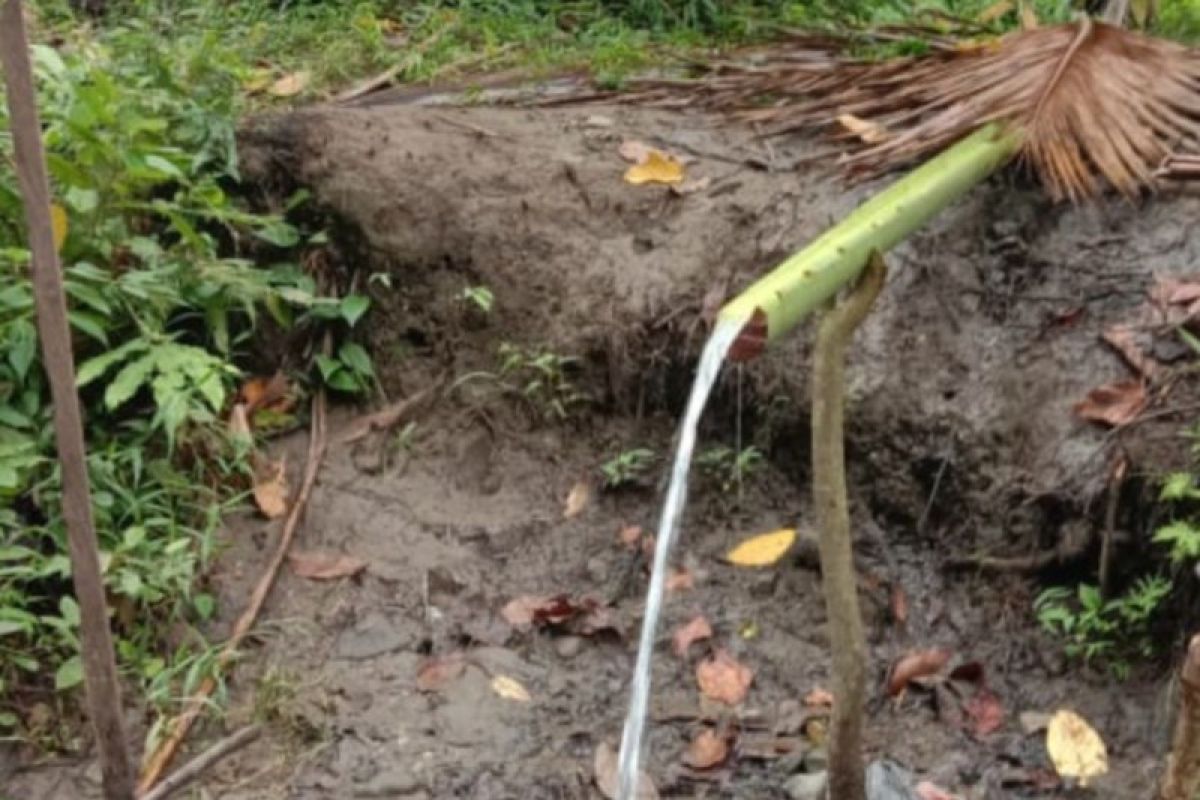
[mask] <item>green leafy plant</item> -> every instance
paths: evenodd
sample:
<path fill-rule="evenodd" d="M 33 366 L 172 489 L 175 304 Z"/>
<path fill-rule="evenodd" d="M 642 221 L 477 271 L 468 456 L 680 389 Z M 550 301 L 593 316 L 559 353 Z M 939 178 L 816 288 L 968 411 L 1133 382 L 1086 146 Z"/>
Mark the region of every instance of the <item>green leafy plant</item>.
<path fill-rule="evenodd" d="M 1064 587 L 1056 587 L 1043 591 L 1036 600 L 1034 606 L 1039 622 L 1045 630 L 1063 639 L 1067 655 L 1088 662 L 1103 661 L 1118 678 L 1127 678 L 1133 659 L 1150 657 L 1154 652 L 1154 642 L 1150 634 L 1150 626 L 1159 604 L 1171 593 L 1172 583 L 1168 578 L 1150 575 L 1141 579 L 1122 596 L 1105 601 L 1095 585 L 1081 584 L 1074 592 Z"/>
<path fill-rule="evenodd" d="M 531 349 L 504 342 L 499 348 L 499 379 L 512 385 L 516 392 L 547 418 L 563 419 L 588 398 L 572 382 L 569 373 L 578 363 L 578 359 L 539 349 Z"/>
<path fill-rule="evenodd" d="M 703 473 L 717 482 L 723 492 L 728 492 L 743 484 L 751 477 L 762 469 L 765 464 L 765 457 L 757 447 L 751 446 L 738 450 L 725 446 L 719 445 L 708 448 L 697 457 L 697 465 Z"/>
<path fill-rule="evenodd" d="M 472 286 L 464 289 L 460 297 L 464 301 L 473 305 L 485 314 L 490 313 L 494 304 L 494 294 L 487 286 Z"/>
<path fill-rule="evenodd" d="M 600 471 L 604 478 L 606 487 L 613 489 L 633 483 L 643 478 L 654 463 L 656 458 L 654 451 L 644 448 L 633 448 L 622 452 L 605 462 L 600 466 Z"/>

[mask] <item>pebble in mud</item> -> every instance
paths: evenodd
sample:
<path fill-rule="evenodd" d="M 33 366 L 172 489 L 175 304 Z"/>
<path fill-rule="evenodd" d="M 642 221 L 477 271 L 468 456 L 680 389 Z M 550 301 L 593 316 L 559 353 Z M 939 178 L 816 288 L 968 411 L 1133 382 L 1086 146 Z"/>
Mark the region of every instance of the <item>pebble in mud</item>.
<path fill-rule="evenodd" d="M 826 794 L 828 780 L 827 773 L 822 771 L 817 773 L 801 773 L 793 776 L 784 783 L 783 788 L 790 800 L 823 800 Z"/>
<path fill-rule="evenodd" d="M 583 638 L 576 636 L 563 636 L 556 641 L 555 645 L 555 649 L 558 655 L 565 659 L 572 659 L 581 652 L 583 644 Z"/>

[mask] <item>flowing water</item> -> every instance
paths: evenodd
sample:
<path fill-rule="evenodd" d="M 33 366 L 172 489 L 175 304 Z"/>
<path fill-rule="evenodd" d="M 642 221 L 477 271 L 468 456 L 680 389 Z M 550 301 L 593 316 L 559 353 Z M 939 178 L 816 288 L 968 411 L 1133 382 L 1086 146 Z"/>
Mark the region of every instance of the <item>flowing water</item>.
<path fill-rule="evenodd" d="M 668 560 L 680 523 L 686 500 L 687 478 L 695 444 L 698 423 L 726 356 L 745 323 L 740 320 L 718 320 L 702 353 L 682 424 L 670 482 L 657 533 L 656 545 L 634 675 L 631 684 L 630 704 L 624 728 L 618 763 L 618 787 L 617 800 L 637 800 L 638 773 L 651 683 L 651 664 L 658 620 L 661 611 Z"/>

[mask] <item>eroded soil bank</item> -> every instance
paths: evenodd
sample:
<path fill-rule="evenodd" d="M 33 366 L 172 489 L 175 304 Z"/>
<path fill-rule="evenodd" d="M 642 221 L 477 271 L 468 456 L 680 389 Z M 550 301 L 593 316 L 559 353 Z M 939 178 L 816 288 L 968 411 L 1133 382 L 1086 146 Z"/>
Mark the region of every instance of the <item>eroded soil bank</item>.
<path fill-rule="evenodd" d="M 255 122 L 241 137 L 246 171 L 268 198 L 306 187 L 332 221 L 336 264 L 390 275 L 390 289 L 375 281 L 368 337 L 391 399 L 476 372 L 423 414 L 403 445 L 336 445 L 351 409 L 336 415 L 331 451 L 296 548 L 343 551 L 369 562 L 360 578 L 321 584 L 284 573 L 268 606 L 264 638 L 232 677 L 229 729 L 256 713 L 274 720 L 267 737 L 209 773 L 204 790 L 220 798 L 594 798 L 593 752 L 620 735 L 646 573 L 618 536 L 626 525 L 656 526 L 662 472 L 711 310 L 858 203 L 869 191 L 793 165 L 816 148 L 804 140 L 765 143 L 703 117 L 623 108 L 525 110 L 385 107 L 366 110 L 320 109 Z M 1112 773 L 1092 790 L 1097 797 L 1145 798 L 1157 775 L 1164 720 L 1155 710 L 1165 670 L 1148 667 L 1123 683 L 1069 661 L 1036 627 L 1031 601 L 1049 580 L 1094 580 L 1107 472 L 1117 451 L 1131 460 L 1115 528 L 1121 576 L 1132 577 L 1149 552 L 1151 477 L 1186 462 L 1189 444 L 1177 436 L 1194 392 L 1182 379 L 1147 419 L 1117 436 L 1071 412 L 1093 387 L 1130 377 L 1130 368 L 1099 337 L 1109 325 L 1138 320 L 1156 275 L 1184 275 L 1200 264 L 1200 197 L 1183 195 L 1074 210 L 1055 206 L 1007 176 L 981 187 L 892 255 L 890 282 L 851 354 L 848 458 L 874 674 L 869 749 L 967 798 L 1065 796 L 1063 788 L 1037 788 L 1049 767 L 1040 733 L 1025 733 L 1019 715 L 1070 707 L 1088 718 L 1108 741 Z M 820 739 L 801 700 L 828 681 L 818 572 L 808 549 L 767 570 L 736 569 L 719 558 L 744 535 L 808 522 L 807 331 L 802 329 L 750 365 L 725 372 L 700 447 L 758 445 L 768 459 L 740 488 L 699 474 L 675 560 L 695 581 L 669 597 L 658 659 L 648 767 L 664 797 L 799 797 L 796 776 L 820 768 Z M 668 644 L 671 631 L 700 612 L 713 623 L 713 641 L 755 672 L 729 762 L 716 770 L 688 770 L 681 757 L 689 741 L 721 711 L 700 700 L 694 671 L 705 644 L 679 659 Z M 981 665 L 1005 715 L 997 731 L 978 736 L 953 695 L 916 688 L 897 701 L 882 696 L 886 668 L 908 651 L 936 646 Z M 229 548 L 213 578 L 227 619 L 236 616 L 278 530 L 250 518 L 230 522 Z M 521 595 L 597 597 L 607 608 L 604 628 L 515 629 L 500 610 Z M 525 401 L 502 389 L 498 348 L 504 342 L 580 359 L 562 370 L 558 393 Z M 695 192 L 624 184 L 618 146 L 638 139 L 686 157 Z M 659 461 L 644 481 L 617 491 L 596 491 L 580 515 L 564 519 L 565 496 L 604 461 L 633 448 L 653 449 Z M 94 797 L 94 773 L 85 764 L 13 776 L 14 797 Z M 1035 574 L 954 567 L 966 555 L 1029 556 L 1066 543 L 1074 557 Z M 432 691 L 417 684 L 424 664 L 463 650 L 463 668 Z M 1168 335 L 1138 341 L 1166 365 L 1185 356 Z M 496 300 L 486 315 L 461 298 L 465 287 L 488 286 Z M 497 695 L 495 677 L 512 677 L 530 693 L 528 703 Z M 300 435 L 280 444 L 298 473 L 306 441 Z M 580 392 L 563 422 L 542 417 Z M 907 598 L 907 622 L 895 621 L 894 592 Z"/>

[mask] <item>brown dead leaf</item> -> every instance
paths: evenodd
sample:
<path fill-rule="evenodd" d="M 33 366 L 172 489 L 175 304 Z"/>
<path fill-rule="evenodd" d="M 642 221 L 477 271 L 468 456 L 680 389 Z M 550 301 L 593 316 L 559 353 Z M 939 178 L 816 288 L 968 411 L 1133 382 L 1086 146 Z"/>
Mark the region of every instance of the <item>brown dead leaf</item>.
<path fill-rule="evenodd" d="M 678 568 L 671 572 L 665 580 L 665 587 L 668 592 L 675 592 L 694 589 L 695 581 L 693 573 L 689 570 L 685 568 Z"/>
<path fill-rule="evenodd" d="M 1074 406 L 1075 413 L 1084 419 L 1104 423 L 1115 427 L 1127 424 L 1137 418 L 1148 405 L 1148 396 L 1144 382 L 1138 380 L 1130 380 L 1111 383 L 1093 389 L 1084 400 Z"/>
<path fill-rule="evenodd" d="M 287 509 L 288 489 L 286 474 L 286 459 L 281 458 L 278 462 L 266 462 L 257 469 L 253 495 L 258 508 L 267 518 L 274 519 L 283 516 Z"/>
<path fill-rule="evenodd" d="M 1160 369 L 1159 365 L 1140 348 L 1135 339 L 1135 332 L 1129 325 L 1119 324 L 1110 327 L 1102 333 L 1102 339 L 1117 351 L 1129 365 L 1147 379 L 1153 378 Z"/>
<path fill-rule="evenodd" d="M 956 797 L 945 790 L 928 781 L 920 781 L 915 788 L 915 792 L 919 800 L 956 800 Z"/>
<path fill-rule="evenodd" d="M 704 770 L 717 766 L 725 761 L 729 753 L 729 745 L 726 739 L 710 728 L 704 728 L 691 742 L 684 756 L 684 762 L 693 769 Z"/>
<path fill-rule="evenodd" d="M 439 690 L 459 677 L 465 669 L 467 661 L 464 652 L 458 651 L 446 655 L 429 659 L 423 663 L 419 669 L 416 680 L 417 688 L 423 692 L 430 692 Z"/>
<path fill-rule="evenodd" d="M 981 738 L 999 729 L 1003 724 L 1005 717 L 1005 712 L 999 697 L 993 692 L 986 688 L 980 688 L 975 694 L 964 703 L 963 708 L 970 722 L 972 732 L 977 738 Z"/>
<path fill-rule="evenodd" d="M 286 413 L 290 408 L 291 404 L 288 397 L 289 391 L 289 384 L 285 375 L 278 372 L 269 377 L 255 377 L 246 382 L 239 391 L 239 401 L 245 405 L 247 414 L 252 416 L 258 410 L 267 409 L 281 413 Z"/>
<path fill-rule="evenodd" d="M 899 659 L 892 668 L 888 684 L 888 693 L 894 697 L 904 691 L 910 682 L 917 679 L 935 675 L 941 671 L 949 661 L 951 655 L 950 651 L 939 649 L 928 649 L 910 652 Z"/>
<path fill-rule="evenodd" d="M 892 584 L 889 601 L 890 610 L 893 621 L 902 626 L 906 624 L 908 618 L 909 612 L 907 595 L 903 588 L 900 584 Z"/>
<path fill-rule="evenodd" d="M 810 708 L 832 708 L 834 702 L 834 698 L 832 694 L 823 688 L 816 687 L 807 694 L 804 699 L 804 705 Z"/>
<path fill-rule="evenodd" d="M 603 795 L 610 800 L 616 800 L 619 788 L 618 754 L 608 742 L 602 741 L 596 747 L 593 764 L 593 776 L 597 786 Z M 658 800 L 659 796 L 652 780 L 644 771 L 639 771 L 636 792 L 636 800 Z"/>
<path fill-rule="evenodd" d="M 684 179 L 684 168 L 682 162 L 674 156 L 658 150 L 650 149 L 644 160 L 631 166 L 625 173 L 624 180 L 633 185 L 641 185 L 651 183 L 676 184 L 682 183 Z"/>
<path fill-rule="evenodd" d="M 246 404 L 242 403 L 237 403 L 233 407 L 230 413 L 228 424 L 228 433 L 232 439 L 247 442 L 252 441 L 252 437 L 248 413 Z"/>
<path fill-rule="evenodd" d="M 860 139 L 867 144 L 875 144 L 885 141 L 889 135 L 885 129 L 877 123 L 862 119 L 851 114 L 843 114 L 838 116 L 837 120 L 846 130 Z"/>
<path fill-rule="evenodd" d="M 538 608 L 551 601 L 551 598 L 543 596 L 521 596 L 511 600 L 501 609 L 501 616 L 511 625 L 515 627 L 523 627 L 532 625 L 535 612 Z"/>
<path fill-rule="evenodd" d="M 713 630 L 707 619 L 702 615 L 698 615 L 677 629 L 672 636 L 673 649 L 678 658 L 686 658 L 689 647 L 695 642 L 711 638 L 713 634 Z"/>
<path fill-rule="evenodd" d="M 515 598 L 505 605 L 501 611 L 501 616 L 511 625 L 518 627 L 557 625 L 582 617 L 584 628 L 590 628 L 585 635 L 604 629 L 617 627 L 610 610 L 603 608 L 599 602 L 591 598 L 574 599 L 566 595 L 549 596 L 523 596 Z"/>
<path fill-rule="evenodd" d="M 618 535 L 619 542 L 625 547 L 629 549 L 636 549 L 643 535 L 643 529 L 639 526 L 635 525 L 623 526 Z"/>
<path fill-rule="evenodd" d="M 696 675 L 700 690 L 707 698 L 732 706 L 740 704 L 745 698 L 753 679 L 753 671 L 741 664 L 725 649 L 719 649 L 714 654 L 697 665 Z"/>
<path fill-rule="evenodd" d="M 300 577 L 316 580 L 331 580 L 354 576 L 366 569 L 367 563 L 363 560 L 349 555 L 323 551 L 308 551 L 304 552 L 289 553 L 288 557 L 294 574 Z"/>
<path fill-rule="evenodd" d="M 271 84 L 268 91 L 276 97 L 291 97 L 297 95 L 307 87 L 310 81 L 310 73 L 302 70 L 285 75 Z"/>
<path fill-rule="evenodd" d="M 563 517 L 569 519 L 576 517 L 584 510 L 590 500 L 591 492 L 591 488 L 589 483 L 581 480 L 574 485 L 566 498 Z"/>

